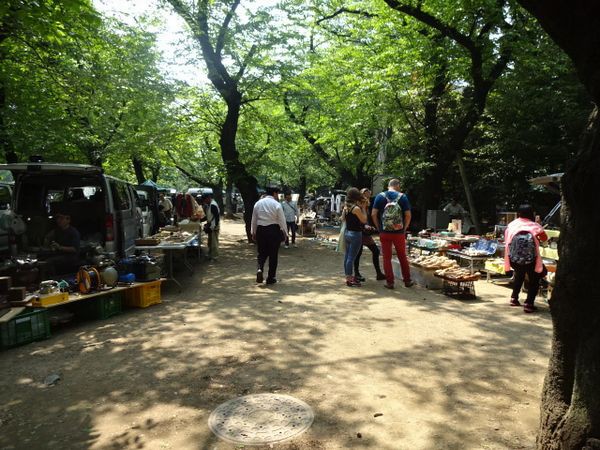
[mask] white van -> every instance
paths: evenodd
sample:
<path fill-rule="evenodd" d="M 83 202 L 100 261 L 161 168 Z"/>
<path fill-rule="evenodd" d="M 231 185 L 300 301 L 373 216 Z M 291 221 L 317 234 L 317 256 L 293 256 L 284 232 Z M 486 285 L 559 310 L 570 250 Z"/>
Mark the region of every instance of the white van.
<path fill-rule="evenodd" d="M 139 225 L 136 209 L 136 196 L 132 185 L 124 181 L 104 174 L 100 167 L 75 164 L 37 163 L 0 164 L 0 170 L 11 171 L 14 180 L 13 207 L 14 212 L 21 216 L 26 226 L 26 230 L 20 241 L 21 251 L 33 251 L 42 245 L 44 237 L 53 227 L 53 213 L 58 206 L 71 214 L 71 223 L 80 232 L 82 249 L 86 244 L 94 246 L 101 245 L 107 253 L 117 256 L 133 253 Z"/>

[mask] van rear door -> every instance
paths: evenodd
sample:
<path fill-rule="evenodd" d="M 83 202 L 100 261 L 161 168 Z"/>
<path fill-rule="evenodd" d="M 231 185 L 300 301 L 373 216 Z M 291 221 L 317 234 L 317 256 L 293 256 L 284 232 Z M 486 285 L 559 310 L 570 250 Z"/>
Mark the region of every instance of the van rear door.
<path fill-rule="evenodd" d="M 136 205 L 133 190 L 129 184 L 109 177 L 109 184 L 114 208 L 115 222 L 116 225 L 115 232 L 118 238 L 119 246 L 119 250 L 125 255 L 132 254 L 135 249 L 135 240 L 138 235 L 138 229 L 139 219 L 136 213 Z"/>
<path fill-rule="evenodd" d="M 530 184 L 534 186 L 542 186 L 555 194 L 560 195 L 560 184 L 563 174 L 562 172 L 535 178 L 529 180 Z M 561 201 L 559 200 L 558 202 L 546 216 L 541 223 L 545 226 L 552 225 L 556 226 L 560 225 L 560 215 Z"/>
<path fill-rule="evenodd" d="M 147 192 L 147 197 L 149 213 L 148 221 L 150 225 L 149 234 L 155 234 L 158 230 L 158 223 L 159 211 L 158 207 L 159 199 L 158 191 L 155 187 L 143 184 L 135 186 L 135 189 L 139 191 L 139 190 Z"/>

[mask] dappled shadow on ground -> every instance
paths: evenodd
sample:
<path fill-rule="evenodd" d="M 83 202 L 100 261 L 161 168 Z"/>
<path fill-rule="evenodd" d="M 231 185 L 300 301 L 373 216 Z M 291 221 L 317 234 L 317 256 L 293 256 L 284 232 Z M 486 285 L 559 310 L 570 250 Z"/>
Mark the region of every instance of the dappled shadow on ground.
<path fill-rule="evenodd" d="M 300 249 L 281 250 L 279 284 L 268 286 L 254 284 L 254 246 L 238 241 L 243 232 L 239 225 L 238 235 L 223 238 L 219 261 L 198 266 L 193 276 L 177 275 L 186 288 L 181 292 L 167 285 L 163 304 L 143 310 L 130 310 L 109 320 L 83 323 L 55 333 L 51 340 L 0 353 L 4 379 L 0 380 L 0 448 L 58 448 L 174 448 L 183 449 L 236 448 L 213 437 L 206 425 L 209 414 L 217 405 L 236 396 L 264 392 L 279 392 L 302 398 L 316 410 L 315 425 L 303 436 L 276 448 L 298 449 L 353 448 L 393 449 L 406 448 L 530 448 L 534 429 L 529 425 L 515 431 L 509 425 L 529 403 L 538 401 L 538 392 L 528 392 L 515 377 L 540 379 L 539 371 L 548 349 L 549 317 L 546 311 L 529 321 L 498 304 L 490 293 L 484 293 L 479 303 L 459 302 L 420 288 L 386 291 L 380 283 L 368 282 L 359 291 L 343 287 L 340 255 L 304 240 Z M 45 387 L 40 383 L 48 373 L 61 373 L 62 380 L 54 387 Z"/>

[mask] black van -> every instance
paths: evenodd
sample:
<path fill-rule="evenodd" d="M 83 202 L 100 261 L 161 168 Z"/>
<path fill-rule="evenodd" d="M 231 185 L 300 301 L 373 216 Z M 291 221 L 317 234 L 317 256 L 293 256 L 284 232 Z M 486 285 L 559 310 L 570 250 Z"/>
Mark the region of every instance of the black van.
<path fill-rule="evenodd" d="M 35 251 L 36 247 L 41 247 L 45 236 L 53 227 L 53 215 L 55 207 L 59 206 L 71 214 L 71 223 L 81 234 L 81 245 L 102 246 L 105 252 L 118 256 L 133 253 L 140 222 L 140 217 L 136 210 L 136 198 L 133 186 L 129 183 L 104 174 L 101 168 L 87 165 L 54 163 L 25 163 L 21 164 L 0 164 L 0 170 L 11 171 L 14 179 L 13 206 L 14 212 L 21 216 L 27 228 L 21 239 L 21 251 Z"/>

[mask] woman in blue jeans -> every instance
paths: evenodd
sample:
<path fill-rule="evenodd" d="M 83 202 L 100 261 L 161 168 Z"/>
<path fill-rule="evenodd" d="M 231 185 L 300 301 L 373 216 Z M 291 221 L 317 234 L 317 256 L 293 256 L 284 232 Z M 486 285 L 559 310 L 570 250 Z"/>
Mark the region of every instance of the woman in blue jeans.
<path fill-rule="evenodd" d="M 343 212 L 343 219 L 346 223 L 346 230 L 344 236 L 346 247 L 344 261 L 344 269 L 346 277 L 346 285 L 350 287 L 360 287 L 362 283 L 353 276 L 354 263 L 362 246 L 362 233 L 363 227 L 367 220 L 366 212 L 362 208 L 362 196 L 360 192 L 357 188 L 352 187 L 347 190 L 346 203 Z"/>

